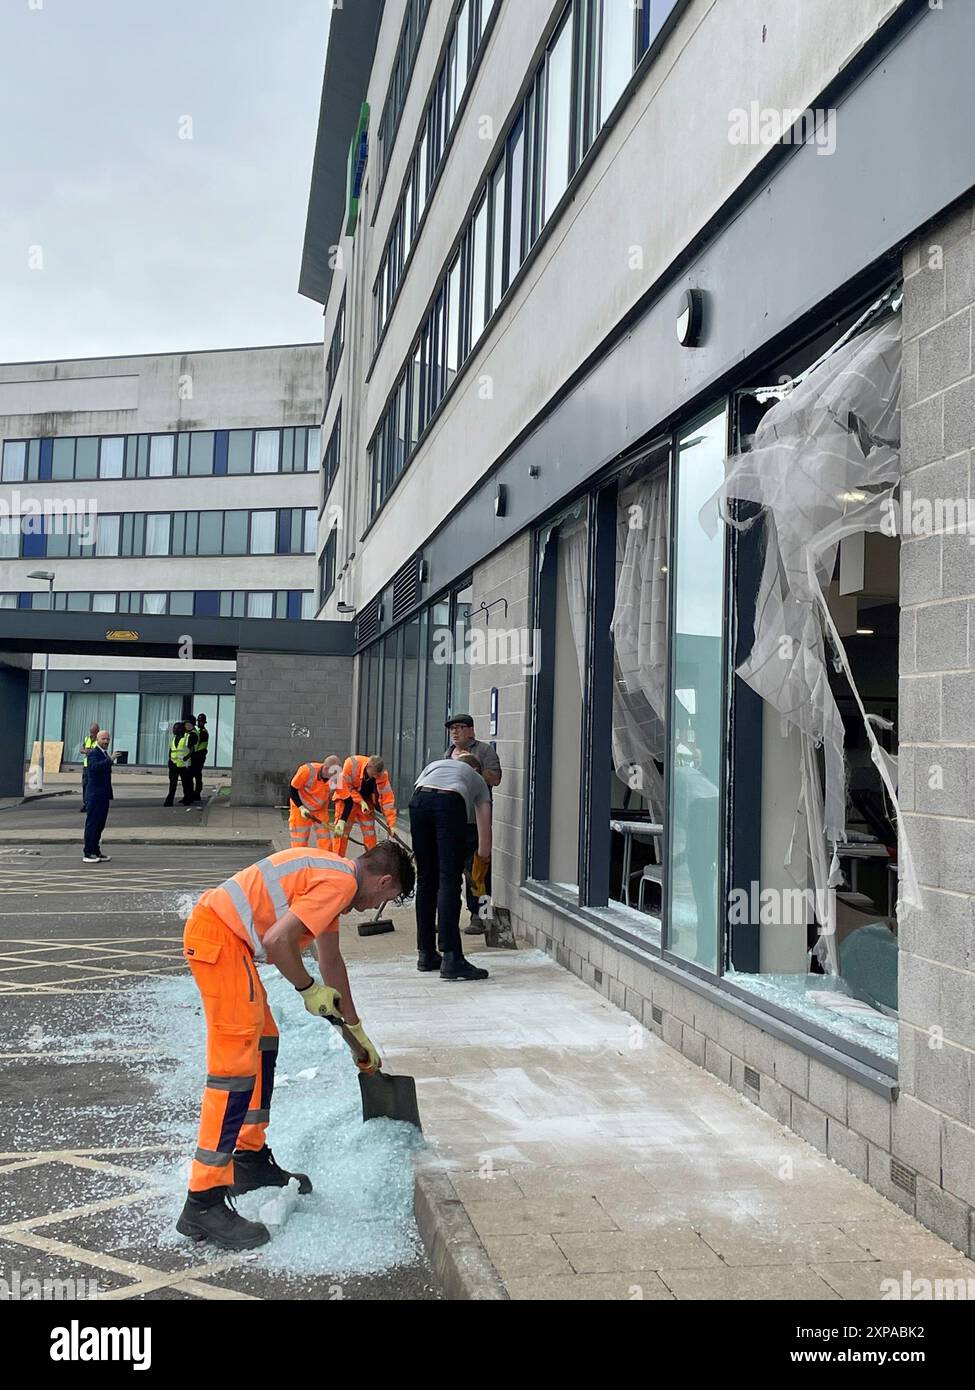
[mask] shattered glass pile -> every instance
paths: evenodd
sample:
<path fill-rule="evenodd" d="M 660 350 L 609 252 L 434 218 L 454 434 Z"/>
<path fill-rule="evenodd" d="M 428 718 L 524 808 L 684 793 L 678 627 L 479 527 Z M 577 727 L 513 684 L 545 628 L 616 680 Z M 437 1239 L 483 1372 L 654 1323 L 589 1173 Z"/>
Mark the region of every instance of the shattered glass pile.
<path fill-rule="evenodd" d="M 414 1223 L 412 1151 L 423 1141 L 411 1125 L 379 1119 L 363 1124 L 357 1071 L 339 1034 L 296 1004 L 293 988 L 272 968 L 260 972 L 282 1035 L 268 1140 L 281 1167 L 310 1174 L 315 1191 L 299 1200 L 269 1244 L 253 1256 L 262 1266 L 283 1275 L 374 1275 L 415 1261 L 421 1247 Z M 159 978 L 113 998 L 117 1011 L 108 1030 L 115 1048 L 147 1049 L 149 1061 L 134 1063 L 148 1082 L 153 1096 L 141 1115 L 119 1137 L 123 1118 L 106 1106 L 106 1141 L 174 1144 L 172 1157 L 146 1170 L 146 1184 L 164 1190 L 150 1214 L 130 1209 L 115 1236 L 115 1251 L 139 1247 L 147 1223 L 160 1226 L 156 1242 L 194 1250 L 172 1230 L 184 1199 L 204 1079 L 204 1029 L 199 997 L 189 977 Z M 278 1193 L 263 1189 L 236 1199 L 239 1211 L 250 1219 L 260 1219 L 260 1211 Z M 88 1030 L 78 1042 L 98 1046 Z"/>

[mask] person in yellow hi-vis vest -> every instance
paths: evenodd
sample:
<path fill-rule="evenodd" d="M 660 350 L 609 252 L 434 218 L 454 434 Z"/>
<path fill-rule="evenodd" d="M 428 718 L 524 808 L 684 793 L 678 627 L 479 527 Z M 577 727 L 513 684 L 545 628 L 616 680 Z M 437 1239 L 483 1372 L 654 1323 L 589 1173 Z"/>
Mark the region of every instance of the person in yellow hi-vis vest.
<path fill-rule="evenodd" d="M 292 848 L 309 847 L 314 826 L 317 848 L 331 850 L 333 834 L 331 800 L 336 781 L 341 772 L 341 761 L 334 755 L 330 755 L 321 763 L 308 763 L 299 768 L 291 782 L 289 826 Z"/>
<path fill-rule="evenodd" d="M 90 751 L 96 746 L 98 734 L 100 730 L 100 725 L 96 722 L 91 724 L 88 735 L 86 735 L 79 746 L 83 756 L 82 787 L 82 812 L 87 811 L 88 755 Z M 43 763 L 43 749 L 41 759 Z"/>
<path fill-rule="evenodd" d="M 363 844 L 367 850 L 377 844 L 374 816 L 377 806 L 381 811 L 391 836 L 395 830 L 397 815 L 394 793 L 382 758 L 377 755 L 352 755 L 346 760 L 333 794 L 336 819 L 332 844 L 333 852 L 344 857 L 348 844 L 350 828 L 357 823 L 361 826 Z"/>
<path fill-rule="evenodd" d="M 163 804 L 167 806 L 173 806 L 177 781 L 181 785 L 183 793 L 181 804 L 188 805 L 192 804 L 192 754 L 196 746 L 196 734 L 193 720 L 174 723 L 170 746 L 168 767 L 169 781 L 169 793 Z"/>

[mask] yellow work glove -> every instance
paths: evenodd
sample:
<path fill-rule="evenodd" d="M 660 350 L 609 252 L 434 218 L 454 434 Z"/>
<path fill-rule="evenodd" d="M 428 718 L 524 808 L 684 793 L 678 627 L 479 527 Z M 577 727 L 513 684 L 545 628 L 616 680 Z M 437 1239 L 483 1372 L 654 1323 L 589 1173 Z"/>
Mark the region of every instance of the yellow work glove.
<path fill-rule="evenodd" d="M 340 820 L 335 823 L 334 836 L 337 839 L 341 839 L 346 833 L 346 820 Z"/>
<path fill-rule="evenodd" d="M 360 803 L 360 809 L 361 813 L 364 817 L 368 817 L 370 813 L 370 807 L 366 801 L 362 800 Z"/>
<path fill-rule="evenodd" d="M 361 1023 L 354 1025 L 346 1025 L 347 1030 L 367 1053 L 368 1057 L 361 1061 L 357 1060 L 356 1064 L 360 1070 L 369 1075 L 375 1074 L 381 1067 L 381 1060 L 377 1050 L 365 1032 Z"/>
<path fill-rule="evenodd" d="M 326 985 L 314 982 L 310 986 L 298 991 L 301 995 L 306 1010 L 312 1014 L 326 1019 L 342 1022 L 340 1009 L 341 997 L 338 991 Z"/>
<path fill-rule="evenodd" d="M 306 807 L 302 806 L 299 811 L 301 819 L 310 820 L 314 819 L 312 812 Z"/>
<path fill-rule="evenodd" d="M 478 898 L 486 897 L 486 879 L 490 861 L 475 853 L 470 874 L 471 887 Z"/>

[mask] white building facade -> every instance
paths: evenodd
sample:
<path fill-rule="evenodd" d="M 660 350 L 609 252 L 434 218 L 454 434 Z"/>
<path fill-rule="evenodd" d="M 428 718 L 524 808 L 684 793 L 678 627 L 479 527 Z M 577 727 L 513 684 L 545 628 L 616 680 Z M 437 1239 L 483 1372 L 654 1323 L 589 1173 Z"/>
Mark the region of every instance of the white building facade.
<path fill-rule="evenodd" d="M 319 543 L 322 617 L 357 614 L 357 750 L 383 752 L 404 803 L 420 768 L 443 750 L 446 714 L 470 710 L 505 767 L 494 801 L 493 895 L 523 942 L 541 947 L 664 1038 L 969 1253 L 975 1251 L 975 817 L 970 774 L 975 725 L 968 520 L 972 437 L 975 160 L 954 115 L 968 103 L 964 55 L 975 41 L 975 10 L 917 0 L 720 0 L 366 0 L 333 12 L 300 289 L 325 306 L 324 498 Z M 902 525 L 907 492 L 928 509 Z"/>
<path fill-rule="evenodd" d="M 194 621 L 203 618 L 311 619 L 317 612 L 316 549 L 320 494 L 321 347 L 316 344 L 238 350 L 0 365 L 0 484 L 0 609 L 48 609 L 105 616 L 106 629 L 119 632 L 118 655 L 51 655 L 44 737 L 64 743 L 63 763 L 79 762 L 78 744 L 93 721 L 112 731 L 112 745 L 130 765 L 159 766 L 168 760 L 168 725 L 190 713 L 206 712 L 211 728 L 210 766 L 230 768 L 234 744 L 236 677 L 234 662 L 193 659 Z M 186 642 L 172 658 L 124 657 L 125 638 L 148 614 L 184 618 Z M 34 656 L 27 745 L 39 736 L 42 656 Z M 30 575 L 53 574 L 53 584 Z"/>

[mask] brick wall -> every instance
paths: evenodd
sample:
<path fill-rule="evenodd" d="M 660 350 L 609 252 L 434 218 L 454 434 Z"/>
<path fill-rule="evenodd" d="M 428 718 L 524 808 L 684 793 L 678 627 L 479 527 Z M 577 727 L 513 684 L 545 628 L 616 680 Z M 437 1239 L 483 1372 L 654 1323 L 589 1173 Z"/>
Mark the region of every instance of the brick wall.
<path fill-rule="evenodd" d="M 349 754 L 352 728 L 353 658 L 242 653 L 238 655 L 232 787 L 232 802 L 244 805 L 272 805 L 286 802 L 291 779 L 300 763 L 320 760 L 331 752 L 343 758 Z"/>
<path fill-rule="evenodd" d="M 975 546 L 971 537 L 945 517 L 943 504 L 969 500 L 975 412 L 972 335 L 975 294 L 975 231 L 971 198 L 924 229 L 905 254 L 903 484 L 913 504 L 931 504 L 933 529 L 925 533 L 921 509 L 905 508 L 905 521 L 921 521 L 920 534 L 905 535 L 902 547 L 900 790 L 907 834 L 914 852 L 923 906 L 903 919 L 900 934 L 900 1096 L 895 1113 L 893 1153 L 918 1171 L 918 1183 L 937 1229 L 962 1231 L 975 1206 Z"/>

